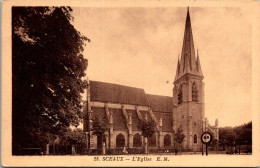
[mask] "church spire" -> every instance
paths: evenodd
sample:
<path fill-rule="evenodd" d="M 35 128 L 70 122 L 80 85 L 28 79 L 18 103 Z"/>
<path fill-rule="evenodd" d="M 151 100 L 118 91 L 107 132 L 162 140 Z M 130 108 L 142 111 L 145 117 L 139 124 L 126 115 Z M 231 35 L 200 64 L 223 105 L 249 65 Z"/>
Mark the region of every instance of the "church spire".
<path fill-rule="evenodd" d="M 176 72 L 176 77 L 180 72 L 180 67 L 179 54 L 178 55 L 177 67 Z"/>
<path fill-rule="evenodd" d="M 199 56 L 199 52 L 197 48 L 197 62 L 196 60 L 197 66 L 197 72 L 202 76 L 203 76 L 201 68 Z"/>
<path fill-rule="evenodd" d="M 197 69 L 201 69 L 201 68 L 197 66 L 200 65 L 199 60 L 196 60 L 195 56 L 195 52 L 193 39 L 191 23 L 190 15 L 189 11 L 189 7 L 188 6 L 187 13 L 185 27 L 184 35 L 183 44 L 182 50 L 181 57 L 178 67 L 179 71 L 177 69 L 178 74 L 176 74 L 175 81 L 177 80 L 187 73 L 196 75 L 203 76 L 201 70 L 200 71 Z"/>

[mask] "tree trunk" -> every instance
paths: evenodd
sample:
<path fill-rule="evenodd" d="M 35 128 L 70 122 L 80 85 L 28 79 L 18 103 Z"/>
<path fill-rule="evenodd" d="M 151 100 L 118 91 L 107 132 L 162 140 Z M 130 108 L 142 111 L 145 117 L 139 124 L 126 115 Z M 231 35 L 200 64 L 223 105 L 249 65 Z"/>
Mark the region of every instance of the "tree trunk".
<path fill-rule="evenodd" d="M 53 143 L 52 145 L 53 149 L 53 154 L 55 154 L 56 150 L 55 152 L 55 147 Z"/>
<path fill-rule="evenodd" d="M 71 148 L 72 152 L 71 150 L 72 155 L 75 155 L 76 154 L 75 147 L 76 146 L 72 145 L 72 150 Z"/>
<path fill-rule="evenodd" d="M 144 146 L 145 148 L 144 153 L 147 154 L 148 152 L 148 148 L 147 137 L 144 137 Z"/>
<path fill-rule="evenodd" d="M 49 144 L 46 144 L 46 155 L 49 155 Z"/>
<path fill-rule="evenodd" d="M 232 145 L 230 145 L 230 156 L 232 153 Z"/>
<path fill-rule="evenodd" d="M 101 153 L 103 156 L 103 140 L 104 136 L 103 138 L 104 135 L 102 133 L 101 138 Z"/>
<path fill-rule="evenodd" d="M 102 142 L 102 155 L 105 155 L 106 153 L 106 146 L 105 142 Z"/>
<path fill-rule="evenodd" d="M 237 144 L 235 142 L 235 155 L 237 152 Z"/>
<path fill-rule="evenodd" d="M 179 144 L 180 154 L 181 155 L 182 150 L 182 146 L 180 142 Z"/>
<path fill-rule="evenodd" d="M 101 136 L 101 148 L 102 150 L 103 142 L 103 133 Z"/>
<path fill-rule="evenodd" d="M 216 150 L 218 153 L 219 149 L 219 142 L 217 140 L 216 146 Z"/>
<path fill-rule="evenodd" d="M 87 135 L 88 143 L 87 144 L 87 148 L 88 152 L 87 150 L 88 154 L 90 154 L 90 137 L 91 139 L 90 135 L 90 131 Z"/>

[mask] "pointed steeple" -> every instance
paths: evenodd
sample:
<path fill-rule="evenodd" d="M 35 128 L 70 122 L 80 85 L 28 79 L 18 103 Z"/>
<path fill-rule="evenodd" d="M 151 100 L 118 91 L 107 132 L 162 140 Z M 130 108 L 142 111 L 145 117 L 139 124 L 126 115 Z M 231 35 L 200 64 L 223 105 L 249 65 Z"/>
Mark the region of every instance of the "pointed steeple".
<path fill-rule="evenodd" d="M 177 66 L 176 73 L 176 77 L 179 73 L 180 69 L 180 67 L 179 55 L 179 53 L 178 56 Z"/>
<path fill-rule="evenodd" d="M 196 60 L 195 53 L 193 38 L 192 32 L 191 21 L 189 12 L 189 8 L 188 7 L 187 13 L 185 27 L 183 44 L 180 62 L 179 62 L 177 67 L 179 70 L 177 74 L 176 73 L 175 81 L 177 80 L 187 73 L 196 75 L 203 76 L 201 70 L 200 72 L 196 69 L 198 69 L 197 65 L 201 63 L 198 63 L 198 60 Z"/>
<path fill-rule="evenodd" d="M 199 55 L 198 48 L 197 50 L 197 62 L 196 60 L 197 66 L 197 72 L 202 76 L 203 76 L 200 63 Z"/>

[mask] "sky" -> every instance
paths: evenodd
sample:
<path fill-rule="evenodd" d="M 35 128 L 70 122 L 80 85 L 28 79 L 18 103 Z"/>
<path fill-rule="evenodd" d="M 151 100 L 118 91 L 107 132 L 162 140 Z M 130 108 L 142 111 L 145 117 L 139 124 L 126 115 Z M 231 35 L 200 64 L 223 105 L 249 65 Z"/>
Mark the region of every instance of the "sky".
<path fill-rule="evenodd" d="M 182 47 L 187 9 L 186 7 L 154 8 L 139 8 L 135 7 L 129 8 L 73 8 L 74 24 L 76 29 L 92 41 L 86 44 L 84 53 L 84 57 L 88 59 L 88 65 L 87 74 L 89 79 L 99 81 L 120 84 L 144 89 L 146 93 L 159 95 L 172 96 L 173 83 L 176 72 L 177 62 L 178 56 L 181 52 Z M 242 8 L 217 8 L 190 8 L 190 13 L 195 49 L 199 51 L 200 61 L 204 77 L 205 89 L 205 115 L 212 125 L 217 117 L 219 121 L 219 126 L 234 126 L 243 124 L 252 120 L 251 104 L 252 66 L 252 55 L 251 50 L 252 46 L 250 18 Z"/>

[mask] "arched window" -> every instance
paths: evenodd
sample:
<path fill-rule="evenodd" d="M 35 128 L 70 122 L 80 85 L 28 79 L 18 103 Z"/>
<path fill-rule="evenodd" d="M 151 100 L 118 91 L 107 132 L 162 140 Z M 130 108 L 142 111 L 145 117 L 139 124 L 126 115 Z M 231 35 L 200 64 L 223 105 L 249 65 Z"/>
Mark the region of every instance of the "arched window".
<path fill-rule="evenodd" d="M 120 134 L 117 135 L 116 140 L 116 147 L 124 147 L 125 145 L 125 140 L 124 135 L 120 133 Z"/>
<path fill-rule="evenodd" d="M 133 146 L 136 147 L 141 147 L 142 145 L 142 139 L 140 134 L 136 133 L 134 136 L 133 141 Z"/>
<path fill-rule="evenodd" d="M 155 133 L 153 136 L 148 138 L 148 146 L 156 146 L 156 138 Z"/>
<path fill-rule="evenodd" d="M 197 136 L 198 135 L 194 134 L 194 143 L 197 143 Z"/>
<path fill-rule="evenodd" d="M 170 146 L 171 146 L 171 137 L 168 133 L 166 136 L 165 134 L 164 141 L 164 145 L 165 147 Z"/>
<path fill-rule="evenodd" d="M 196 83 L 194 82 L 192 86 L 192 101 L 198 102 L 198 91 Z"/>
<path fill-rule="evenodd" d="M 180 86 L 178 94 L 178 104 L 182 104 L 183 98 L 182 90 L 182 86 Z"/>

